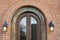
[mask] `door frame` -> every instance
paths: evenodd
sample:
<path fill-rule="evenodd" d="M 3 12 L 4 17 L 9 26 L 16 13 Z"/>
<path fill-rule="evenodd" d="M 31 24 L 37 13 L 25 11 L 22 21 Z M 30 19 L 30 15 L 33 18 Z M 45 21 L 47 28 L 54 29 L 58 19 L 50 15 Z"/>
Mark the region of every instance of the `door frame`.
<path fill-rule="evenodd" d="M 15 13 L 11 21 L 11 30 L 10 34 L 11 34 L 10 36 L 10 40 L 16 40 L 17 39 L 16 36 L 17 38 L 16 31 L 16 23 L 17 19 L 19 16 L 20 15 L 25 12 L 32 12 L 36 14 L 39 18 L 41 21 L 40 20 L 41 24 L 41 34 L 42 40 L 47 40 L 47 32 L 46 21 L 45 17 L 39 9 L 34 7 L 29 6 L 26 6 L 19 8 Z"/>
<path fill-rule="evenodd" d="M 40 32 L 41 30 L 40 30 L 40 20 L 39 17 L 35 13 L 32 13 L 32 12 L 24 12 L 23 14 L 19 15 L 19 17 L 17 18 L 17 21 L 16 21 L 16 33 L 17 33 L 16 35 L 18 36 L 16 38 L 17 38 L 17 40 L 19 39 L 20 40 L 20 36 L 19 36 L 20 35 L 20 25 L 19 24 L 22 18 L 26 17 L 26 32 L 28 33 L 28 35 L 26 34 L 26 40 L 31 40 L 31 36 L 32 34 L 31 34 L 32 32 L 31 32 L 31 17 L 33 17 L 36 21 L 37 22 L 37 26 L 36 27 L 38 27 L 36 28 L 37 29 L 37 34 L 36 35 L 37 35 L 37 40 L 41 40 L 41 36 L 40 35 L 42 34 Z M 27 29 L 29 32 L 27 32 Z M 28 36 L 29 36 L 29 37 Z M 40 37 L 40 38 L 39 38 Z"/>

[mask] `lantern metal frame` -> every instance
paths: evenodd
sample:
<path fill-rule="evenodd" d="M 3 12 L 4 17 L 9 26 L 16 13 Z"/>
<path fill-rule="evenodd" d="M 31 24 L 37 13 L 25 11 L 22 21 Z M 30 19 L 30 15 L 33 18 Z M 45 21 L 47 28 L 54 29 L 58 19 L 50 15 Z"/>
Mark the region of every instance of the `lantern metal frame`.
<path fill-rule="evenodd" d="M 49 24 L 50 31 L 53 32 L 54 30 L 54 23 L 51 21 Z"/>
<path fill-rule="evenodd" d="M 8 25 L 6 21 L 4 21 L 3 28 L 3 32 L 7 32 L 7 26 L 8 28 L 7 24 Z"/>

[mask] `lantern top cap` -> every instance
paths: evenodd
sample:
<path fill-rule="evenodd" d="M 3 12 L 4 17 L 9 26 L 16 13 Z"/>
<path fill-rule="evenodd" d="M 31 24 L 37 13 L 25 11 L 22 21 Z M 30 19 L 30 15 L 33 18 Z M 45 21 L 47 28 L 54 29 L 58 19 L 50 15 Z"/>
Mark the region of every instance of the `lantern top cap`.
<path fill-rule="evenodd" d="M 6 27 L 8 26 L 6 25 L 8 25 L 6 21 L 5 20 L 3 26 Z"/>
<path fill-rule="evenodd" d="M 53 25 L 52 20 L 49 24 L 49 27 L 54 27 L 54 23 Z"/>

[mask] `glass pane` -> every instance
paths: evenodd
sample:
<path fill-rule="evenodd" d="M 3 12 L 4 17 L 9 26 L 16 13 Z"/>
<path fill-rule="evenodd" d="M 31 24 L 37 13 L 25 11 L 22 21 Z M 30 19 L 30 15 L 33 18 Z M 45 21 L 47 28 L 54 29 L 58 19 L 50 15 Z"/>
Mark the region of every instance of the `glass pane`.
<path fill-rule="evenodd" d="M 21 19 L 20 24 L 20 40 L 26 40 L 26 17 L 25 17 Z"/>
<path fill-rule="evenodd" d="M 31 40 L 37 40 L 37 22 L 35 18 L 31 17 Z"/>

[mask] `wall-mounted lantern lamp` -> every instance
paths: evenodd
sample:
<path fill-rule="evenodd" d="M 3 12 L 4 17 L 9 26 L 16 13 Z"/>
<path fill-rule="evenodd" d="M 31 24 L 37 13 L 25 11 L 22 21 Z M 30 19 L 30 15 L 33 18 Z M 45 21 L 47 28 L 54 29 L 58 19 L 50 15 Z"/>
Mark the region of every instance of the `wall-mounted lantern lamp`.
<path fill-rule="evenodd" d="M 3 25 L 3 31 L 6 32 L 7 32 L 7 25 L 8 25 L 6 21 L 5 21 Z"/>
<path fill-rule="evenodd" d="M 54 25 L 52 21 L 49 23 L 49 25 L 50 31 L 53 32 L 54 30 Z"/>

